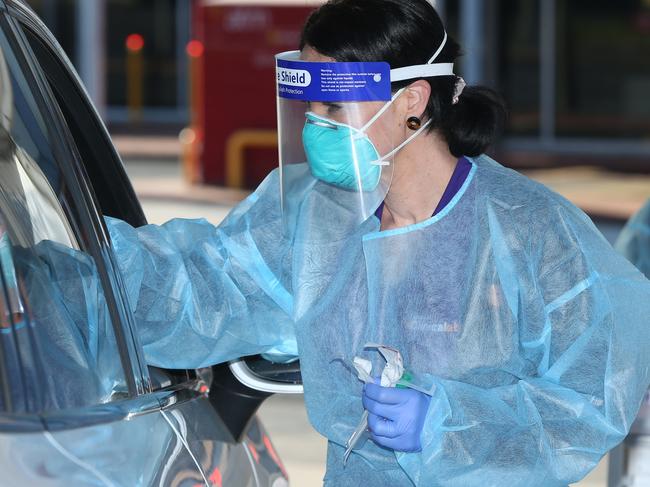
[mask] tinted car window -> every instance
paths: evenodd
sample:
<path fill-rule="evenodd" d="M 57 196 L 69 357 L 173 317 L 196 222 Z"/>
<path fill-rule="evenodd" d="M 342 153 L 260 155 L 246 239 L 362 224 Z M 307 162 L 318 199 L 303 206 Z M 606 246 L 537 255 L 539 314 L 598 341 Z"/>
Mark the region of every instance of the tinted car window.
<path fill-rule="evenodd" d="M 74 75 L 68 70 L 65 61 L 61 59 L 62 52 L 57 53 L 27 26 L 21 26 L 38 62 L 44 73 L 74 141 L 87 176 L 103 215 L 110 216 L 123 220 L 136 227 L 146 224 L 145 216 L 121 162 L 104 127 L 78 85 Z M 194 370 L 165 370 L 150 366 L 148 369 L 152 390 L 158 390 L 197 379 Z"/>
<path fill-rule="evenodd" d="M 4 23 L 0 34 L 0 337 L 2 365 L 0 371 L 5 396 L 0 407 L 9 412 L 41 412 L 99 404 L 127 395 L 128 388 L 96 263 L 86 247 L 90 232 L 80 225 L 72 194 L 80 189 L 70 184 L 63 172 L 62 155 L 53 150 L 50 112 L 41 109 L 34 91 L 37 86 Z"/>
<path fill-rule="evenodd" d="M 90 181 L 99 206 L 105 215 L 121 219 L 136 227 L 146 224 L 146 220 L 140 204 L 107 132 L 71 71 L 72 66 L 60 57 L 65 55 L 62 51 L 58 52 L 27 26 L 21 26 L 38 62 L 46 77 L 52 92 L 55 96 L 81 158 L 81 162 Z"/>

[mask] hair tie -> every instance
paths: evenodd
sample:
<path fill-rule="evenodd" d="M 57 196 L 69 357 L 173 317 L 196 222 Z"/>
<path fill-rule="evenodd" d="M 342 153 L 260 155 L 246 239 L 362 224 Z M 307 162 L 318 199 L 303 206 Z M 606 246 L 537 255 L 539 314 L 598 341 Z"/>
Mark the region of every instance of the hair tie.
<path fill-rule="evenodd" d="M 463 92 L 466 86 L 467 86 L 465 80 L 461 77 L 457 77 L 457 79 L 455 85 L 453 99 L 452 104 L 454 105 L 458 103 L 459 102 L 459 98 Z"/>

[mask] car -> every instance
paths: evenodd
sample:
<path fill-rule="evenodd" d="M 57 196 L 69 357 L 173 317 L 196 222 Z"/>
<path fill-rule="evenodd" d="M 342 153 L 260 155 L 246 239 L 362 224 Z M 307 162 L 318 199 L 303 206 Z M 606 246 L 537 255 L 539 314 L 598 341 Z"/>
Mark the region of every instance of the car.
<path fill-rule="evenodd" d="M 263 400 L 274 393 L 302 393 L 299 362 L 277 365 L 257 356 L 198 370 L 166 370 L 146 365 L 123 280 L 116 263 L 104 216 L 119 218 L 137 227 L 148 223 L 106 129 L 63 50 L 32 10 L 20 0 L 0 0 L 0 469 L 0 485 L 191 486 L 259 486 L 280 487 L 288 485 L 288 476 L 256 412 Z"/>

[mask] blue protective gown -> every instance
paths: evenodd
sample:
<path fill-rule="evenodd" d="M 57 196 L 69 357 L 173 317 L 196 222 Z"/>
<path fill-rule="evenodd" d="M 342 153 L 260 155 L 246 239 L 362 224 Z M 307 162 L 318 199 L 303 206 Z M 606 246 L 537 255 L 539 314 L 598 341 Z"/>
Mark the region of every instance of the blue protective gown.
<path fill-rule="evenodd" d="M 310 422 L 329 441 L 326 486 L 563 486 L 581 479 L 607 452 L 625 437 L 650 380 L 650 282 L 613 250 L 585 215 L 562 197 L 485 157 L 479 157 L 460 191 L 443 211 L 428 220 L 403 228 L 379 232 L 379 219 L 371 218 L 360 226 L 348 222 L 345 210 L 324 190 L 305 191 L 306 167 L 294 167 L 295 177 L 285 179 L 302 197 L 287 239 L 280 214 L 278 173 L 274 173 L 216 229 L 203 221 L 174 221 L 164 226 L 133 229 L 117 220 L 108 224 L 128 286 L 148 361 L 164 367 L 196 367 L 255 352 L 299 353 Z M 399 348 L 407 368 L 434 384 L 420 453 L 396 453 L 367 441 L 343 467 L 343 446 L 362 415 L 361 383 L 347 365 L 358 355 L 379 363 L 376 352 L 363 350 L 369 341 Z"/>

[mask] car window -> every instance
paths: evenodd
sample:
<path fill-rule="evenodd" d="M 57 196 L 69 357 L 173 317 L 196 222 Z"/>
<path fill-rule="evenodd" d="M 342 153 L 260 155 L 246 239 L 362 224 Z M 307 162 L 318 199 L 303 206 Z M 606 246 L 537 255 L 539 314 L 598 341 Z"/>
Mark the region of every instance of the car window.
<path fill-rule="evenodd" d="M 73 195 L 81 190 L 65 172 L 65 151 L 54 150 L 51 112 L 41 109 L 42 98 L 34 91 L 38 87 L 4 19 L 0 33 L 0 348 L 3 399 L 0 405 L 6 412 L 19 413 L 42 412 L 101 404 L 127 395 L 129 389 L 122 365 L 109 310 L 96 263 L 87 247 L 93 231 L 83 226 Z"/>
<path fill-rule="evenodd" d="M 103 214 L 124 220 L 136 228 L 146 224 L 146 219 L 119 157 L 104 126 L 70 70 L 73 67 L 60 57 L 66 55 L 62 51 L 56 52 L 37 34 L 27 26 L 21 25 L 23 31 L 38 62 L 44 73 L 61 110 L 81 158 L 82 163 Z"/>
<path fill-rule="evenodd" d="M 69 70 L 62 59 L 28 26 L 22 25 L 24 32 L 38 62 L 44 72 L 74 141 L 84 168 L 92 187 L 102 214 L 123 220 L 136 227 L 146 224 L 146 220 L 128 177 L 104 127 L 78 86 L 74 76 Z M 148 374 L 153 391 L 195 380 L 197 376 L 194 370 L 171 370 L 148 366 Z"/>

